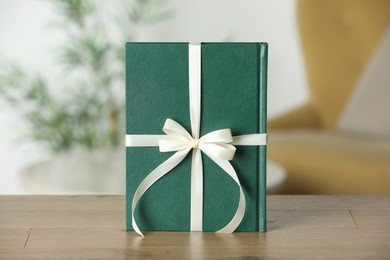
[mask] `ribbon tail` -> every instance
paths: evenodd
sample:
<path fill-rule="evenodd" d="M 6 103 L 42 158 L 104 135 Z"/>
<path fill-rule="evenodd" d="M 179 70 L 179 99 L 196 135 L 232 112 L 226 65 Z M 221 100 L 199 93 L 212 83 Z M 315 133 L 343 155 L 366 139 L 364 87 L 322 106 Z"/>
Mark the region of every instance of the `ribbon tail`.
<path fill-rule="evenodd" d="M 187 149 L 181 150 L 174 154 L 155 169 L 141 182 L 134 194 L 132 202 L 132 225 L 134 229 L 139 235 L 144 236 L 140 230 L 135 220 L 134 213 L 138 202 L 145 192 L 158 180 L 166 174 L 175 167 L 184 159 L 191 149 Z"/>
<path fill-rule="evenodd" d="M 231 178 L 235 181 L 239 188 L 240 195 L 239 199 L 239 203 L 235 214 L 229 223 L 224 227 L 216 232 L 219 233 L 232 233 L 238 227 L 242 220 L 245 214 L 246 202 L 244 193 L 236 172 L 235 171 L 233 167 L 228 160 L 225 160 L 210 156 L 205 152 L 211 159 L 227 173 L 228 173 Z"/>
<path fill-rule="evenodd" d="M 190 227 L 191 231 L 202 231 L 203 213 L 203 172 L 202 159 L 201 152 L 199 148 L 194 148 L 192 156 L 191 179 L 191 222 Z"/>

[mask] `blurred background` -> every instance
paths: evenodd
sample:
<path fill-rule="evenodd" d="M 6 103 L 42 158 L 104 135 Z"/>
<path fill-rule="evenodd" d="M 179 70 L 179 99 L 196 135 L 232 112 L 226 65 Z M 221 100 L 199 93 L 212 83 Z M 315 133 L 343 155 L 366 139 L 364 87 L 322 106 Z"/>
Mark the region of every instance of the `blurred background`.
<path fill-rule="evenodd" d="M 390 194 L 390 77 L 390 0 L 317 0 L 280 1 L 264 0 L 235 1 L 131 0 L 1 0 L 0 8 L 0 194 L 123 194 L 125 186 L 124 175 L 124 41 L 254 41 L 269 42 L 268 108 L 269 136 L 268 189 L 270 193 L 307 194 Z"/>

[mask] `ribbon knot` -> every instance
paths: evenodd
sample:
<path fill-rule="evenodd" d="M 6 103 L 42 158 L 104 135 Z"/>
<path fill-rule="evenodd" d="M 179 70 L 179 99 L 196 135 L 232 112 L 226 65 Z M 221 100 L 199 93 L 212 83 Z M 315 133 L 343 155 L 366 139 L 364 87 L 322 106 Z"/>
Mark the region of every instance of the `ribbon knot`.
<path fill-rule="evenodd" d="M 193 149 L 197 149 L 199 145 L 199 139 L 195 138 L 192 143 L 192 147 Z"/>

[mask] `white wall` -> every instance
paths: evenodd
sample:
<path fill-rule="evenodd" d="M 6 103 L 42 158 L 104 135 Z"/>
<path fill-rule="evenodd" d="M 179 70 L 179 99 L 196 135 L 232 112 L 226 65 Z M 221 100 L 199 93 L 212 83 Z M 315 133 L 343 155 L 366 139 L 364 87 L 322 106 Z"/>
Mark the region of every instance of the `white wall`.
<path fill-rule="evenodd" d="M 255 0 L 237 1 L 215 0 L 211 1 L 205 0 L 190 1 L 186 0 L 169 0 L 176 11 L 176 15 L 174 19 L 152 28 L 143 33 L 141 40 L 150 41 L 164 40 L 169 41 L 222 41 L 227 38 L 237 41 L 262 41 L 269 42 L 269 81 L 268 114 L 270 118 L 282 113 L 304 102 L 307 98 L 307 88 L 297 29 L 295 6 L 295 1 Z"/>
<path fill-rule="evenodd" d="M 52 19 L 52 12 L 47 8 L 49 4 L 45 1 L 4 0 L 0 2 L 0 62 L 4 59 L 16 61 L 23 65 L 26 69 L 34 71 L 43 71 L 46 76 L 53 78 L 54 72 L 54 68 L 50 53 L 55 41 L 51 39 L 47 25 L 47 19 Z M 45 157 L 39 147 L 22 139 L 24 128 L 23 122 L 14 109 L 7 106 L 7 104 L 0 100 L 0 194 L 20 194 L 25 192 L 19 185 L 17 177 L 18 172 L 26 165 L 36 160 Z"/>
<path fill-rule="evenodd" d="M 227 39 L 235 41 L 264 41 L 269 42 L 269 92 L 268 105 L 269 117 L 272 118 L 304 102 L 308 95 L 304 69 L 296 26 L 295 1 L 255 0 L 238 1 L 216 0 L 212 1 L 202 0 L 192 1 L 184 0 L 167 0 L 170 7 L 176 12 L 173 19 L 139 32 L 139 41 L 222 41 Z M 28 69 L 42 72 L 54 86 L 59 74 L 58 68 L 52 54 L 55 52 L 56 43 L 60 41 L 61 37 L 48 27 L 49 21 L 53 20 L 55 13 L 52 12 L 49 1 L 33 0 L 1 0 L 0 5 L 0 59 L 5 56 L 19 61 Z M 20 139 L 20 134 L 23 129 L 23 121 L 17 117 L 17 113 L 0 102 L 0 194 L 19 194 L 24 192 L 19 186 L 17 180 L 17 173 L 24 167 L 33 161 L 45 158 L 44 152 L 37 146 Z"/>

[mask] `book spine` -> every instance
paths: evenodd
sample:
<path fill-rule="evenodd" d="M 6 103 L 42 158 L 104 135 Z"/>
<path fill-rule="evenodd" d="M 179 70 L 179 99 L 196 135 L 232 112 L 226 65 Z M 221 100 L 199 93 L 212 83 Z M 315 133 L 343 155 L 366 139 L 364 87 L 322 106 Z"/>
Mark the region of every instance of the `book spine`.
<path fill-rule="evenodd" d="M 267 133 L 267 75 L 268 53 L 268 43 L 260 43 L 260 71 L 259 75 L 260 87 L 259 118 L 260 116 L 259 125 L 259 133 Z M 267 232 L 267 225 L 266 202 L 266 153 L 267 149 L 266 146 L 261 146 L 259 149 L 259 232 Z"/>

